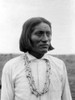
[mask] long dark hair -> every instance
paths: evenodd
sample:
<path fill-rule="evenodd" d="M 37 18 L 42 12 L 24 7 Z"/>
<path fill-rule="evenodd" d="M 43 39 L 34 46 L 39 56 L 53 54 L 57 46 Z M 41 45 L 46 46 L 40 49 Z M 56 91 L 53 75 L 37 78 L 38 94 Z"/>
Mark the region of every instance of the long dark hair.
<path fill-rule="evenodd" d="M 30 41 L 31 34 L 33 31 L 34 27 L 42 22 L 47 23 L 50 27 L 51 30 L 51 23 L 47 20 L 45 18 L 39 17 L 33 17 L 35 18 L 31 18 L 26 21 L 23 25 L 22 33 L 20 39 L 19 43 L 20 49 L 21 51 L 26 52 L 30 50 L 31 50 L 32 46 L 32 45 Z M 53 50 L 54 48 L 53 49 L 52 45 L 50 45 L 49 50 Z"/>

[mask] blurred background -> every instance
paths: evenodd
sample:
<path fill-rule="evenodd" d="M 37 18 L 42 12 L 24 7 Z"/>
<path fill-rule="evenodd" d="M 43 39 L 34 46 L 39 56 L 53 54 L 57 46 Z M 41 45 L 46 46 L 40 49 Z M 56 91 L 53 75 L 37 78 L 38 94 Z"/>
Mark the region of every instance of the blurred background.
<path fill-rule="evenodd" d="M 45 18 L 51 22 L 52 26 L 52 44 L 55 49 L 54 50 L 49 52 L 50 54 L 59 58 L 63 60 L 65 63 L 66 64 L 69 78 L 69 81 L 71 89 L 73 100 L 74 100 L 75 96 L 75 85 L 74 87 L 75 81 L 75 77 L 74 79 L 75 73 L 75 45 L 74 47 L 75 41 L 75 0 L 28 0 L 0 0 L 0 80 L 1 78 L 2 70 L 4 65 L 8 60 L 21 54 L 22 54 L 19 49 L 19 40 L 22 30 L 22 26 L 24 22 L 28 19 L 32 17 L 35 17 L 40 16 Z"/>

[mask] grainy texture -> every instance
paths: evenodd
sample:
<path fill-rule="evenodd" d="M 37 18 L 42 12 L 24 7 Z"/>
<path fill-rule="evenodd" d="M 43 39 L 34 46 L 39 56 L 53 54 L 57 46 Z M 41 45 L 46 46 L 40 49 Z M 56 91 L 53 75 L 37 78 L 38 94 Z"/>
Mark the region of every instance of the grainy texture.
<path fill-rule="evenodd" d="M 75 100 L 75 55 L 52 55 L 55 56 L 61 59 L 65 62 L 67 69 L 69 81 L 72 95 L 73 100 Z M 9 60 L 21 54 L 0 54 L 0 79 L 1 81 L 2 70 L 5 63 Z M 0 84 L 1 84 L 1 83 L 0 82 Z"/>

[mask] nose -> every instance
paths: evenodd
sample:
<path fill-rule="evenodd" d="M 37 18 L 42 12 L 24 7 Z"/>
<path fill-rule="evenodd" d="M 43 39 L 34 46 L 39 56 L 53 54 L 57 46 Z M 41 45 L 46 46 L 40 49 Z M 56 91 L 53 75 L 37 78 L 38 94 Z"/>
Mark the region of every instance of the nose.
<path fill-rule="evenodd" d="M 47 42 L 49 38 L 46 33 L 44 33 L 42 39 L 43 42 Z"/>

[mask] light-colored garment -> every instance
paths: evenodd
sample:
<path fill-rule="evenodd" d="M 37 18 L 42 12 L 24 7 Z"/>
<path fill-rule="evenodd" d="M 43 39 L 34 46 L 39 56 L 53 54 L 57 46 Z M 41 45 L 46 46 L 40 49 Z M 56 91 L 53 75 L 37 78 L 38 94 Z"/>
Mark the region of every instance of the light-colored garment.
<path fill-rule="evenodd" d="M 50 82 L 49 92 L 48 92 L 45 94 L 39 97 L 37 97 L 33 94 L 31 94 L 30 87 L 28 80 L 26 77 L 25 67 L 25 63 L 24 58 L 25 54 L 18 57 L 14 58 L 6 63 L 3 69 L 2 76 L 2 83 L 1 96 L 1 100 L 72 100 L 69 86 L 67 74 L 65 65 L 63 61 L 57 58 L 52 56 L 49 54 L 45 54 L 42 58 L 42 59 L 37 59 L 28 53 L 27 54 L 27 55 L 29 59 L 29 61 L 31 61 L 30 65 L 32 72 L 32 74 L 34 78 L 35 84 L 38 90 L 39 89 L 41 91 L 43 89 L 46 78 L 46 67 L 47 67 L 46 63 L 43 59 L 44 58 L 49 60 L 50 62 L 51 69 Z"/>

